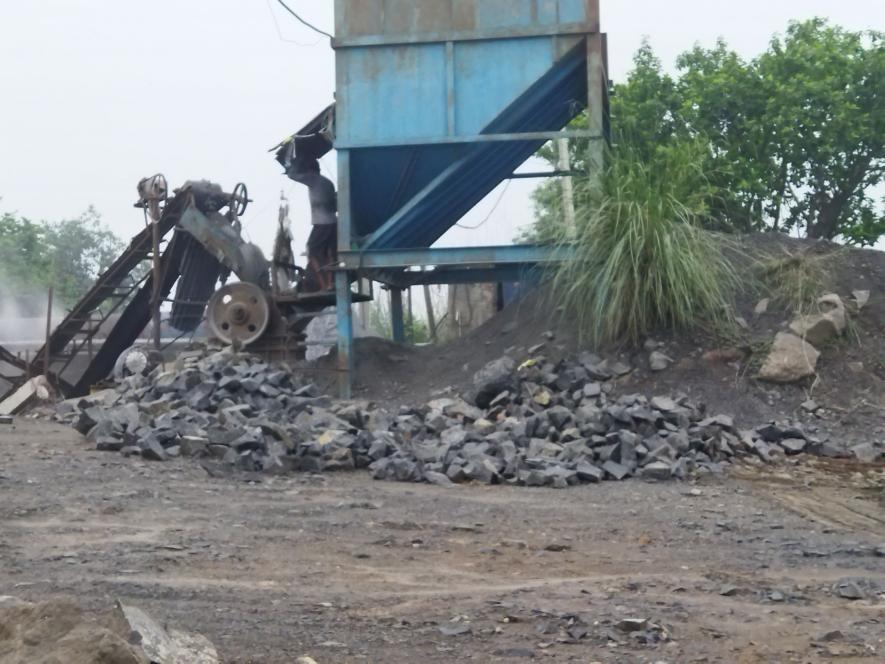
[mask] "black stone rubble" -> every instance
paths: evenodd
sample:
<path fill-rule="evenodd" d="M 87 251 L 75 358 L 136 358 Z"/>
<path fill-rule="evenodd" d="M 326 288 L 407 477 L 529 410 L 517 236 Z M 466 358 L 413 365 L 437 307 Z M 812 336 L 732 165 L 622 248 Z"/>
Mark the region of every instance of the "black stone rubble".
<path fill-rule="evenodd" d="M 768 462 L 803 453 L 842 457 L 847 453 L 806 435 L 797 425 L 772 423 L 753 430 L 738 430 L 730 415 L 708 415 L 703 405 L 690 402 L 686 396 L 613 395 L 613 378 L 630 370 L 585 352 L 575 361 L 552 364 L 539 357 L 518 366 L 509 356 L 496 360 L 477 373 L 469 400 L 445 395 L 422 406 L 390 412 L 366 402 L 335 401 L 284 368 L 272 366 L 254 356 L 226 352 L 182 354 L 171 372 L 157 368 L 147 376 L 130 376 L 105 393 L 59 406 L 57 418 L 72 424 L 100 449 L 160 461 L 180 456 L 202 458 L 205 467 L 280 474 L 298 471 L 315 472 L 369 468 L 374 478 L 448 485 L 468 481 L 558 487 L 637 477 L 649 480 L 685 479 L 724 472 L 731 461 L 742 456 Z"/>

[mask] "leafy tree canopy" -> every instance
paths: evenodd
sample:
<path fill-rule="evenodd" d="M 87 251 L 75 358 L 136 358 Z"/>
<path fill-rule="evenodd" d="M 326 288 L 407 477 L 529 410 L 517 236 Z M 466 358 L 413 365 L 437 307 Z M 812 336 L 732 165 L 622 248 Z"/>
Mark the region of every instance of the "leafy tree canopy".
<path fill-rule="evenodd" d="M 875 188 L 882 183 L 885 166 L 885 49 L 882 32 L 852 32 L 817 19 L 791 24 L 783 36 L 775 36 L 765 52 L 751 61 L 744 60 L 721 40 L 711 49 L 696 46 L 678 57 L 676 76 L 667 74 L 647 41 L 638 51 L 627 80 L 615 86 L 611 107 L 614 146 L 625 145 L 652 166 L 663 164 L 678 143 L 702 141 L 706 146 L 706 175 L 715 196 L 707 223 L 719 229 L 741 231 L 768 230 L 791 232 L 813 238 L 836 239 L 859 245 L 871 245 L 885 233 L 885 201 L 875 199 Z M 547 182 L 535 192 L 537 224 L 530 239 L 544 239 L 546 226 L 561 220 L 558 182 Z M 586 146 L 575 142 L 572 149 L 576 166 L 581 168 Z M 555 164 L 555 154 L 544 152 L 540 155 Z M 575 125 L 587 124 L 580 117 Z"/>
<path fill-rule="evenodd" d="M 26 218 L 7 213 L 0 215 L 0 296 L 14 299 L 23 315 L 36 315 L 42 310 L 48 285 L 53 285 L 57 299 L 65 305 L 71 306 L 91 287 L 98 275 L 116 259 L 123 246 L 117 237 L 103 225 L 97 212 L 92 208 L 77 218 L 55 222 L 33 222 Z"/>

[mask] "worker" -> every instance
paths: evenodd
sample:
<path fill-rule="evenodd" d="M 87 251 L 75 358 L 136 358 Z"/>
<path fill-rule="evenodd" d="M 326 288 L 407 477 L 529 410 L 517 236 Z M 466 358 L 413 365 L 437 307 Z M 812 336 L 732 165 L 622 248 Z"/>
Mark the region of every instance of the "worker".
<path fill-rule="evenodd" d="M 308 265 L 308 272 L 313 281 L 309 281 L 308 291 L 322 291 L 331 290 L 334 286 L 333 274 L 327 268 L 335 264 L 337 257 L 337 196 L 334 185 L 331 181 L 320 173 L 319 161 L 311 158 L 297 158 L 291 161 L 286 174 L 293 180 L 307 186 L 310 200 L 312 229 L 307 243 Z"/>

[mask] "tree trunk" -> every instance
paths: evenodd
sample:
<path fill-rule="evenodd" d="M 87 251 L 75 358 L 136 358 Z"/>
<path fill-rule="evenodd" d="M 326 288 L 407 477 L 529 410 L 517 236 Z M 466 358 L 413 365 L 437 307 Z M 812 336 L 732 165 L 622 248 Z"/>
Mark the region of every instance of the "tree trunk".
<path fill-rule="evenodd" d="M 816 212 L 816 221 L 808 224 L 807 237 L 813 239 L 832 239 L 840 234 L 840 220 L 844 211 L 858 187 L 862 185 L 873 158 L 869 156 L 862 156 L 846 178 L 839 189 L 831 196 L 827 192 L 821 191 L 814 193 L 813 199 L 812 213 Z"/>

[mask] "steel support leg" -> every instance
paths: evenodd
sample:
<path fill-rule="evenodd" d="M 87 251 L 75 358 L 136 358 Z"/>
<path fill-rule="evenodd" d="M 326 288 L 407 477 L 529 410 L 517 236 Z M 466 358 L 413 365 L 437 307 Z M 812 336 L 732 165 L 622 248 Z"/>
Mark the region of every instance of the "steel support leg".
<path fill-rule="evenodd" d="M 348 272 L 339 270 L 335 275 L 336 295 L 336 305 L 338 344 L 337 366 L 339 379 L 339 391 L 341 399 L 349 399 L 352 395 L 352 380 L 354 363 L 353 352 L 353 336 L 352 301 Z"/>
<path fill-rule="evenodd" d="M 607 74 L 605 60 L 605 44 L 603 35 L 599 33 L 587 36 L 588 107 L 588 130 L 599 136 L 605 136 L 605 100 L 607 81 Z M 604 166 L 605 140 L 589 140 L 587 170 L 592 180 L 598 180 Z"/>
<path fill-rule="evenodd" d="M 338 345 L 337 367 L 338 371 L 339 395 L 342 399 L 351 399 L 354 376 L 353 319 L 352 298 L 349 273 L 340 269 L 335 274 L 336 306 Z M 338 150 L 338 179 L 339 189 L 338 194 L 339 208 L 338 231 L 338 252 L 346 252 L 352 250 L 352 225 L 350 171 L 350 153 L 346 150 Z"/>
<path fill-rule="evenodd" d="M 391 314 L 392 332 L 393 340 L 398 343 L 405 343 L 405 337 L 403 299 L 403 291 L 397 288 L 390 289 L 391 301 Z"/>

